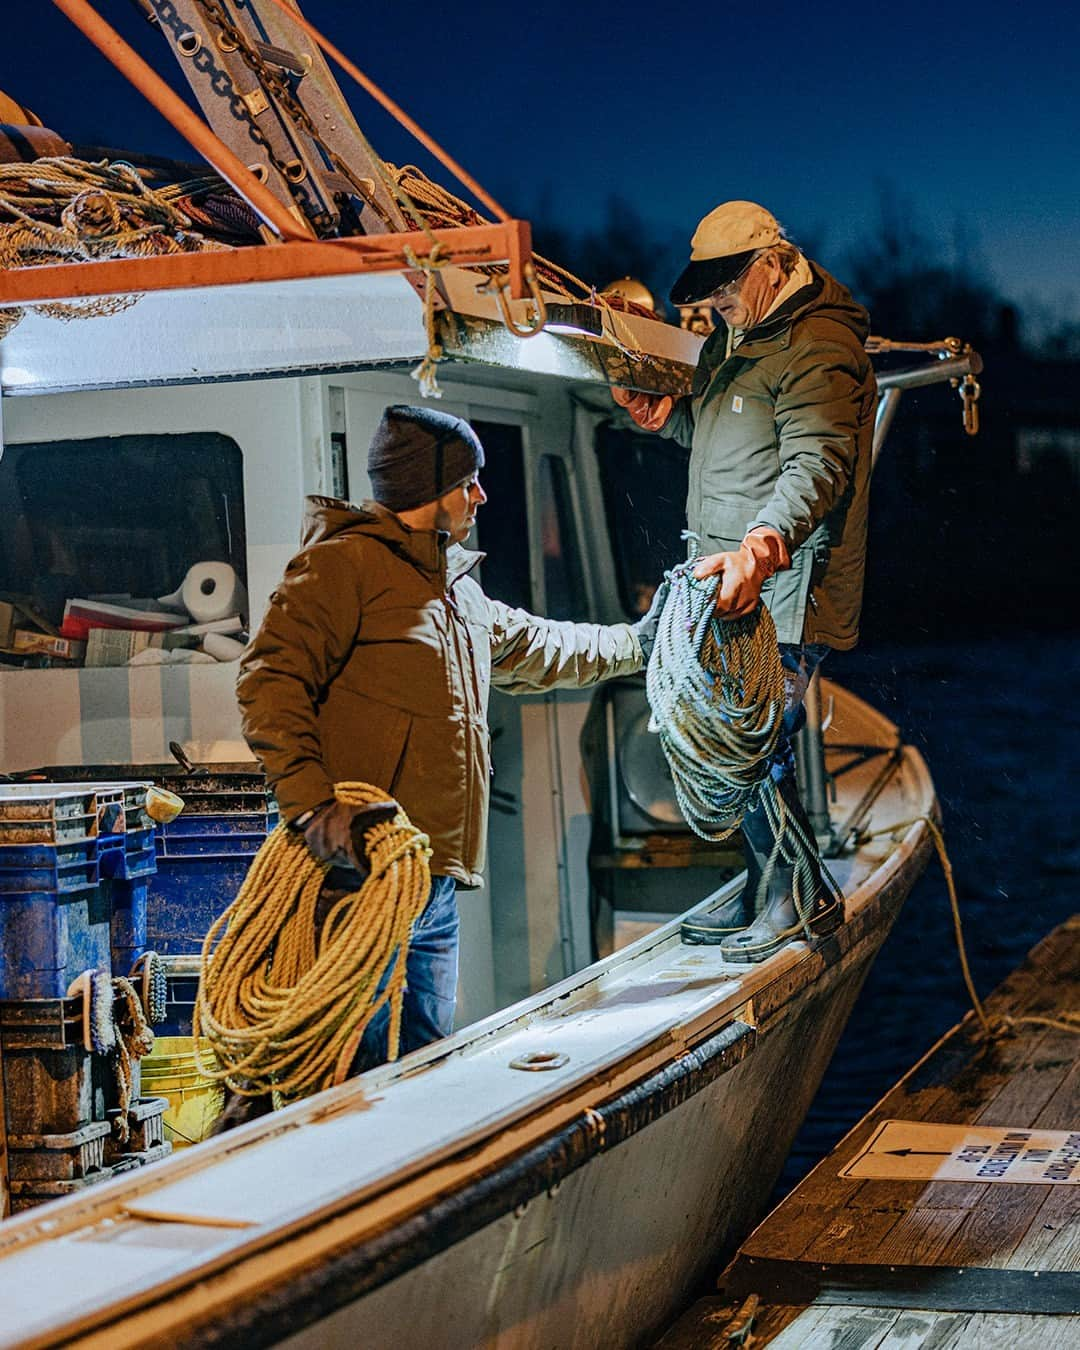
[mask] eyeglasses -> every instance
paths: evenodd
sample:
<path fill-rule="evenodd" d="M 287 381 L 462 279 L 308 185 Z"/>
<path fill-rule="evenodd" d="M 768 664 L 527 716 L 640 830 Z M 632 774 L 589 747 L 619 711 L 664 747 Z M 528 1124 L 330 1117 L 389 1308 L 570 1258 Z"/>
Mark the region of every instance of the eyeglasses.
<path fill-rule="evenodd" d="M 736 294 L 749 271 L 762 255 L 756 253 L 741 271 L 730 281 L 716 288 L 711 298 L 729 298 Z"/>

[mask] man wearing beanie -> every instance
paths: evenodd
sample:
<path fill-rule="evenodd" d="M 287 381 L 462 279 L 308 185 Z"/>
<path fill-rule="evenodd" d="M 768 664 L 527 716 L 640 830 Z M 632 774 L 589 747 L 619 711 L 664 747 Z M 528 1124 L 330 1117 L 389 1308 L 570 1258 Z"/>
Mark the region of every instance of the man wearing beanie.
<path fill-rule="evenodd" d="M 547 620 L 490 599 L 470 573 L 482 556 L 461 547 L 487 497 L 480 483 L 484 449 L 467 421 L 426 407 L 387 407 L 370 446 L 368 463 L 373 499 L 358 506 L 322 497 L 309 497 L 302 549 L 291 562 L 241 663 L 238 691 L 245 737 L 264 767 L 285 820 L 302 830 L 314 856 L 333 865 L 327 884 L 355 891 L 366 874 L 363 837 L 375 817 L 333 800 L 335 782 L 366 781 L 389 792 L 431 841 L 432 890 L 409 947 L 401 1040 L 402 1053 L 442 1037 L 452 1031 L 458 967 L 457 886 L 479 887 L 485 854 L 490 767 L 487 703 L 490 684 L 512 694 L 586 685 L 639 670 L 650 647 L 663 597 L 638 624 L 598 625 Z M 388 1016 L 385 1007 L 366 1032 L 355 1069 L 365 1069 L 385 1060 Z"/>
<path fill-rule="evenodd" d="M 772 612 L 788 682 L 784 731 L 771 767 L 787 820 L 810 842 L 815 838 L 797 791 L 791 736 L 803 720 L 802 701 L 810 677 L 829 649 L 855 646 L 862 595 L 876 384 L 864 346 L 869 316 L 844 287 L 787 240 L 774 216 L 753 202 L 728 201 L 700 221 L 691 242 L 691 259 L 671 291 L 671 301 L 681 307 L 710 304 L 721 320 L 701 350 L 690 396 L 679 399 L 615 389 L 612 395 L 638 425 L 690 447 L 687 527 L 700 539 L 697 577 L 718 575 L 716 610 L 726 619 L 750 614 L 761 600 Z M 790 828 L 771 822 L 760 800 L 747 811 L 742 827 L 748 872 L 741 916 L 729 912 L 700 916 L 683 924 L 684 941 L 720 944 L 725 960 L 761 961 L 801 927 L 793 899 L 795 864 Z M 816 848 L 799 863 L 812 880 L 811 929 L 826 933 L 841 920 L 840 904 L 825 887 Z"/>

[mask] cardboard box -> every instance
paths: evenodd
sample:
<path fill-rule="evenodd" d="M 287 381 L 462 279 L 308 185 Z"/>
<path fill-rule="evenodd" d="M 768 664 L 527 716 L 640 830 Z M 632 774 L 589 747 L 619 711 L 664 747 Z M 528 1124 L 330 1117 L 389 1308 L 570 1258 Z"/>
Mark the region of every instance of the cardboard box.
<path fill-rule="evenodd" d="M 141 631 L 94 627 L 87 634 L 85 663 L 87 667 L 124 666 L 136 655 L 150 647 L 162 647 L 162 635 Z"/>
<path fill-rule="evenodd" d="M 8 649 L 22 655 L 45 655 L 68 660 L 81 660 L 85 653 L 86 646 L 84 642 L 27 630 L 15 629 Z"/>

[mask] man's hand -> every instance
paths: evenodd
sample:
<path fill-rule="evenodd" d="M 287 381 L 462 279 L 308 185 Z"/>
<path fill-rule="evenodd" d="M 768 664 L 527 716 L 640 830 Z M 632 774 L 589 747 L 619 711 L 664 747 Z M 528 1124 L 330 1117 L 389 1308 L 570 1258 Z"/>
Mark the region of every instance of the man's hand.
<path fill-rule="evenodd" d="M 631 626 L 642 650 L 644 662 L 647 666 L 655 641 L 659 620 L 672 585 L 666 573 L 654 592 L 650 605 L 645 614 Z"/>
<path fill-rule="evenodd" d="M 766 527 L 758 527 L 744 538 L 738 550 L 717 553 L 703 558 L 695 565 L 694 574 L 698 580 L 720 573 L 716 594 L 715 605 L 718 614 L 725 619 L 734 619 L 750 614 L 759 602 L 762 586 L 775 572 L 790 567 L 790 555 L 783 537 L 777 532 Z"/>
<path fill-rule="evenodd" d="M 351 806 L 335 799 L 322 804 L 306 819 L 301 815 L 297 824 L 311 853 L 319 860 L 332 866 L 348 867 L 365 879 L 370 871 L 365 844 L 365 834 L 372 826 L 395 815 L 399 809 L 398 803 L 393 799 L 364 807 Z"/>
<path fill-rule="evenodd" d="M 654 395 L 642 392 L 635 392 L 612 386 L 611 393 L 614 401 L 626 410 L 630 416 L 642 429 L 652 432 L 659 432 L 671 416 L 674 406 L 674 399 L 668 395 Z"/>

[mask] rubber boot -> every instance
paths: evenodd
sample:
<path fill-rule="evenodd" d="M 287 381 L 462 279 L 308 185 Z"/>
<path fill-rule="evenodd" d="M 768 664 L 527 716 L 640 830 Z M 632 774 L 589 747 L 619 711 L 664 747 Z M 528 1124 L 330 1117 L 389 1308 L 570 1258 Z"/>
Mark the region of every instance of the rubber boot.
<path fill-rule="evenodd" d="M 746 866 L 746 881 L 740 894 L 715 911 L 685 919 L 681 925 L 681 938 L 684 943 L 700 945 L 717 945 L 730 936 L 745 929 L 753 922 L 757 909 L 757 899 L 762 877 L 762 868 L 767 858 L 754 848 L 748 834 L 748 824 L 751 812 L 747 811 L 741 827 L 744 859 Z"/>
<path fill-rule="evenodd" d="M 744 929 L 752 920 L 754 913 L 753 897 L 756 891 L 756 881 L 752 886 L 748 877 L 748 883 L 740 893 L 715 910 L 685 919 L 681 925 L 681 939 L 684 943 L 700 945 L 714 945 L 720 943 L 723 939 Z M 748 864 L 748 873 L 752 870 Z"/>
<path fill-rule="evenodd" d="M 825 884 L 813 832 L 801 802 L 793 775 L 786 775 L 777 786 L 788 825 L 785 853 L 791 854 L 790 836 L 799 835 L 813 846 L 801 863 L 800 891 L 805 916 L 800 916 L 795 903 L 795 865 L 776 856 L 776 839 L 767 811 L 759 800 L 745 815 L 742 828 L 747 847 L 748 869 L 758 876 L 759 912 L 754 922 L 740 932 L 720 939 L 723 960 L 739 964 L 760 963 L 791 940 L 808 936 L 821 936 L 833 931 L 843 920 L 842 903 Z"/>

